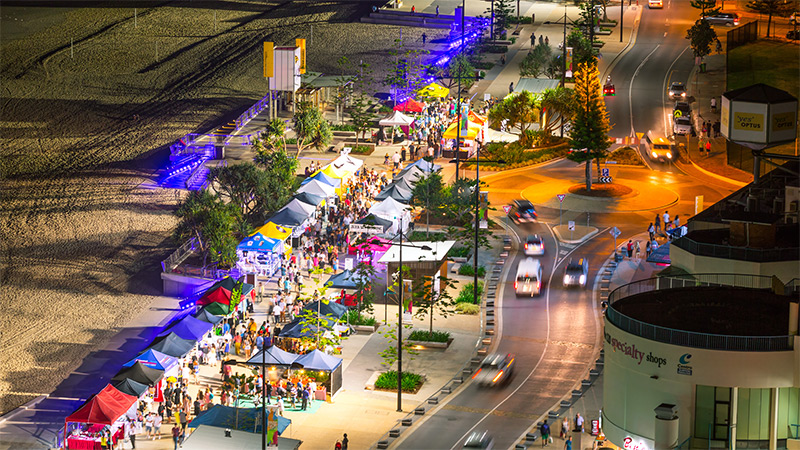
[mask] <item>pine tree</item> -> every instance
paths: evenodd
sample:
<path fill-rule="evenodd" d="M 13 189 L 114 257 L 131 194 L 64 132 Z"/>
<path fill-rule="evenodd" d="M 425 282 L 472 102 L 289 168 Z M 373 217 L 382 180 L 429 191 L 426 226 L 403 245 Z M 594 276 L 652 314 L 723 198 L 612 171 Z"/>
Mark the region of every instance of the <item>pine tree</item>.
<path fill-rule="evenodd" d="M 767 31 L 766 36 L 770 38 L 770 29 L 772 25 L 772 20 L 773 16 L 788 17 L 793 11 L 795 7 L 793 3 L 782 0 L 752 0 L 745 6 L 749 9 L 760 14 L 768 15 Z"/>
<path fill-rule="evenodd" d="M 593 159 L 604 157 L 611 142 L 608 136 L 611 127 L 602 94 L 597 66 L 584 63 L 580 63 L 575 74 L 574 99 L 574 112 L 572 124 L 570 144 L 574 151 L 568 155 L 569 159 L 576 162 L 586 162 L 585 176 L 587 190 L 591 190 L 591 164 Z"/>

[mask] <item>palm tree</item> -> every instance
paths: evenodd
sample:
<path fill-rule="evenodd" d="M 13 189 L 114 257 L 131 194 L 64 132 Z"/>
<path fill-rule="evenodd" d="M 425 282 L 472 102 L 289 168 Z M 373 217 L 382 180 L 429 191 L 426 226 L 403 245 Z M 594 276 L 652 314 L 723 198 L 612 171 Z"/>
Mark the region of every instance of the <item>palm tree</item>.
<path fill-rule="evenodd" d="M 573 115 L 574 109 L 573 90 L 562 87 L 556 88 L 543 91 L 541 99 L 541 107 L 543 114 L 543 120 L 542 129 L 546 134 L 551 135 L 558 126 L 562 125 L 565 120 Z"/>

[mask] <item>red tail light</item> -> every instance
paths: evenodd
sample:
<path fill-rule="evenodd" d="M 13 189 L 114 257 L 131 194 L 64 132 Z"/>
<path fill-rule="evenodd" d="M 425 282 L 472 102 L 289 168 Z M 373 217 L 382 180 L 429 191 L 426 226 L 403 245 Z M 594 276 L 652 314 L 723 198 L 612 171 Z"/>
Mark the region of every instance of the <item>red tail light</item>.
<path fill-rule="evenodd" d="M 518 283 L 516 280 L 514 283 L 514 289 L 517 289 L 518 285 Z"/>
<path fill-rule="evenodd" d="M 738 26 L 739 22 L 739 20 L 738 19 L 734 19 L 734 26 Z"/>
<path fill-rule="evenodd" d="M 541 290 L 541 281 L 538 281 L 537 284 L 537 290 Z"/>

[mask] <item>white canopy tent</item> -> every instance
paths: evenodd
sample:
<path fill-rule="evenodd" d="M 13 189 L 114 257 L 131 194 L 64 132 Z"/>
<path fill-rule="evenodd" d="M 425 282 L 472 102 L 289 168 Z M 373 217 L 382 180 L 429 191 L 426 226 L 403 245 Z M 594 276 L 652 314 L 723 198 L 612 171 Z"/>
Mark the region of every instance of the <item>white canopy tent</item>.
<path fill-rule="evenodd" d="M 409 126 L 416 120 L 408 116 L 399 111 L 393 111 L 390 115 L 384 118 L 379 121 L 379 125 L 384 126 Z"/>
<path fill-rule="evenodd" d="M 313 180 L 300 187 L 297 191 L 297 193 L 301 193 L 306 192 L 313 195 L 321 196 L 325 198 L 331 198 L 335 196 L 335 189 L 334 187 L 316 180 Z"/>
<path fill-rule="evenodd" d="M 387 234 L 394 234 L 399 232 L 398 225 L 402 219 L 403 232 L 407 231 L 409 224 L 411 220 L 410 207 L 391 198 L 387 198 L 386 200 L 372 206 L 369 211 L 376 216 L 393 222 L 392 226 L 387 232 Z"/>
<path fill-rule="evenodd" d="M 347 171 L 351 173 L 356 173 L 363 165 L 365 161 L 355 158 L 351 157 L 348 153 L 343 153 L 331 163 L 336 167 L 340 167 Z"/>
<path fill-rule="evenodd" d="M 305 213 L 310 216 L 316 211 L 316 208 L 312 205 L 303 202 L 297 199 L 293 199 L 281 209 L 290 209 L 294 211 L 301 212 L 301 211 Z"/>

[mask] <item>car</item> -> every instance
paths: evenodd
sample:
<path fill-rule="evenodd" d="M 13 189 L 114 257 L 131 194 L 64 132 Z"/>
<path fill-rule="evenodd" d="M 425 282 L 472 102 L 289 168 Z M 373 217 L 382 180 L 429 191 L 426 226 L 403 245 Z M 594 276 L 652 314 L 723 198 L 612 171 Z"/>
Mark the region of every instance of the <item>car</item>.
<path fill-rule="evenodd" d="M 532 203 L 526 200 L 515 200 L 511 206 L 511 209 L 509 210 L 508 217 L 516 224 L 536 221 L 538 216 Z"/>
<path fill-rule="evenodd" d="M 711 24 L 714 25 L 737 26 L 739 25 L 739 18 L 738 14 L 734 13 L 718 13 L 717 15 L 702 17 Z"/>
<path fill-rule="evenodd" d="M 606 96 L 615 96 L 615 85 L 613 84 L 605 84 L 603 88 L 603 95 Z"/>
<path fill-rule="evenodd" d="M 665 137 L 655 135 L 652 131 L 648 131 L 644 139 L 645 147 L 649 158 L 654 161 L 659 161 L 668 162 L 673 160 L 674 155 L 672 152 L 670 141 Z"/>
<path fill-rule="evenodd" d="M 675 103 L 673 110 L 673 118 L 686 117 L 691 119 L 691 105 L 687 102 L 682 102 L 680 101 Z"/>
<path fill-rule="evenodd" d="M 563 280 L 563 284 L 565 287 L 574 286 L 579 286 L 583 287 L 586 286 L 588 275 L 588 260 L 585 258 L 581 258 L 577 260 L 570 259 L 565 267 L 565 271 Z"/>
<path fill-rule="evenodd" d="M 684 116 L 675 118 L 673 120 L 673 133 L 677 135 L 684 135 L 691 134 L 692 128 L 692 122 L 690 118 Z"/>
<path fill-rule="evenodd" d="M 524 251 L 525 255 L 538 256 L 544 255 L 545 251 L 545 247 L 542 239 L 539 235 L 533 234 L 535 235 L 527 235 L 524 245 Z"/>
<path fill-rule="evenodd" d="M 474 431 L 469 435 L 465 441 L 463 448 L 466 449 L 477 449 L 490 450 L 493 448 L 494 442 L 493 438 L 489 435 L 487 431 L 480 432 Z"/>
<path fill-rule="evenodd" d="M 532 297 L 540 294 L 542 286 L 542 268 L 540 262 L 533 258 L 529 257 L 519 262 L 514 284 L 515 293 L 518 297 L 523 296 Z"/>
<path fill-rule="evenodd" d="M 477 371 L 472 377 L 478 386 L 485 387 L 492 387 L 501 385 L 508 382 L 513 373 L 515 356 L 510 353 L 505 354 L 499 353 L 495 353 L 486 356 Z"/>
<path fill-rule="evenodd" d="M 800 40 L 800 30 L 791 30 L 787 32 L 786 37 L 787 39 L 792 40 Z"/>
<path fill-rule="evenodd" d="M 663 7 L 663 1 L 661 0 L 648 0 L 648 5 L 649 9 L 662 9 Z"/>
<path fill-rule="evenodd" d="M 668 93 L 669 97 L 674 100 L 681 99 L 686 99 L 686 89 L 685 85 L 681 82 L 673 82 L 670 86 Z"/>

